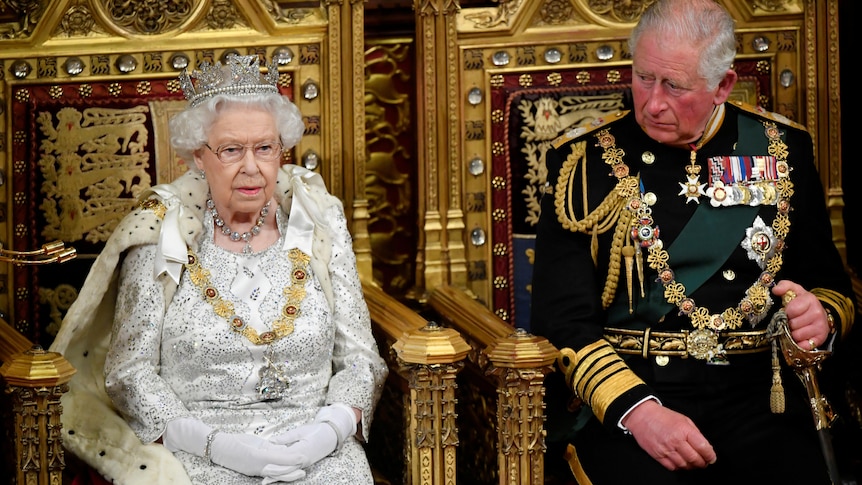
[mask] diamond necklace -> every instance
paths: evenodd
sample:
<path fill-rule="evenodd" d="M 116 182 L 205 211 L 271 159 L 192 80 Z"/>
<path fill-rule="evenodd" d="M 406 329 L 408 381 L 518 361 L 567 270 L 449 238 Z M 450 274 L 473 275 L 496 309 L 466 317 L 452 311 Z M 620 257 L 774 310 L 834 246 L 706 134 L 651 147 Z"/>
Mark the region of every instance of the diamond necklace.
<path fill-rule="evenodd" d="M 250 242 L 253 237 L 259 234 L 268 214 L 271 200 L 266 203 L 262 208 L 255 224 L 250 230 L 241 234 L 230 229 L 218 213 L 214 202 L 210 196 L 205 204 L 213 219 L 215 226 L 220 228 L 222 233 L 229 236 L 230 240 L 235 242 L 240 241 L 244 241 L 245 245 L 242 250 L 242 254 L 251 254 L 252 250 Z"/>

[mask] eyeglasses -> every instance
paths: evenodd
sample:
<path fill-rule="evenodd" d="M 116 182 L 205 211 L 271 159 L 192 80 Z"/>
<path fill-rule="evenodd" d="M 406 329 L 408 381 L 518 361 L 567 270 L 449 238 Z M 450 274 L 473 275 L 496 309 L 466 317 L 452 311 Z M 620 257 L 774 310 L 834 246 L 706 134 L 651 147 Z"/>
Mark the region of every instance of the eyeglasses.
<path fill-rule="evenodd" d="M 214 153 L 223 164 L 228 165 L 234 164 L 240 162 L 244 157 L 248 148 L 252 148 L 255 159 L 262 162 L 273 162 L 281 159 L 283 146 L 279 141 L 271 140 L 259 142 L 253 145 L 246 145 L 234 143 L 225 144 L 221 145 L 214 149 L 207 144 L 203 144 Z"/>

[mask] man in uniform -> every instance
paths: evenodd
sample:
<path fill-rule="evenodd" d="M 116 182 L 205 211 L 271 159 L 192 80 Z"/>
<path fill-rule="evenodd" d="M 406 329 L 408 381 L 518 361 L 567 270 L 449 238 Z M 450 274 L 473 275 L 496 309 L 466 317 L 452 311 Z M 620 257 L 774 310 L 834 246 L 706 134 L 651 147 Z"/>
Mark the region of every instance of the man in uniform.
<path fill-rule="evenodd" d="M 531 329 L 561 349 L 561 369 L 569 394 L 582 405 L 574 410 L 566 457 L 579 484 L 828 484 L 829 478 L 804 387 L 783 362 L 773 336 L 779 327 L 775 314 L 785 315 L 791 341 L 809 353 L 830 349 L 852 327 L 855 305 L 851 284 L 833 242 L 824 193 L 817 174 L 811 137 L 802 127 L 772 113 L 727 100 L 738 77 L 731 67 L 737 50 L 733 18 L 713 0 L 659 0 L 647 9 L 631 35 L 633 112 L 622 112 L 561 136 L 547 156 L 548 177 L 537 234 L 532 296 Z M 553 410 L 560 403 L 549 402 L 548 429 L 555 432 L 561 426 Z"/>

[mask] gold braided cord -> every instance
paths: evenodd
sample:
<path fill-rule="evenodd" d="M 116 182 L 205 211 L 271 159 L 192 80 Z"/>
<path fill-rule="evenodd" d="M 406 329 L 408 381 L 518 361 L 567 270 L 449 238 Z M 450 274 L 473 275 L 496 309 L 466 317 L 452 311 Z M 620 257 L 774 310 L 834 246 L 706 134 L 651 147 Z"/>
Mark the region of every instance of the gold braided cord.
<path fill-rule="evenodd" d="M 613 237 L 610 253 L 607 276 L 602 294 L 602 305 L 605 310 L 610 306 L 614 298 L 617 289 L 621 271 L 620 273 L 622 249 L 627 239 L 634 215 L 631 211 L 624 211 L 618 218 L 618 222 Z"/>
<path fill-rule="evenodd" d="M 564 228 L 574 232 L 580 232 L 592 235 L 591 250 L 594 264 L 598 263 L 598 243 L 597 236 L 615 227 L 608 266 L 608 274 L 602 294 L 602 303 L 604 308 L 609 307 L 617 290 L 620 274 L 622 248 L 625 243 L 635 215 L 627 209 L 632 198 L 639 194 L 639 178 L 629 175 L 629 168 L 624 162 L 625 151 L 615 145 L 615 139 L 607 127 L 594 134 L 598 145 L 603 148 L 602 159 L 610 167 L 613 174 L 618 180 L 616 185 L 596 208 L 579 221 L 572 205 L 573 193 L 577 186 L 574 180 L 578 165 L 583 163 L 581 182 L 584 212 L 588 209 L 588 189 L 586 154 L 587 140 L 571 144 L 571 152 L 567 157 L 561 168 L 555 189 L 555 209 L 558 220 Z"/>
<path fill-rule="evenodd" d="M 617 185 L 596 208 L 579 221 L 572 206 L 572 192 L 577 185 L 574 180 L 577 167 L 585 157 L 586 141 L 572 144 L 572 152 L 562 165 L 555 189 L 555 207 L 558 220 L 564 228 L 573 232 L 581 232 L 587 234 L 594 232 L 600 234 L 608 230 L 616 221 L 627 202 L 637 190 L 637 180 L 633 177 L 626 177 L 620 180 Z M 586 189 L 586 184 L 581 185 Z"/>

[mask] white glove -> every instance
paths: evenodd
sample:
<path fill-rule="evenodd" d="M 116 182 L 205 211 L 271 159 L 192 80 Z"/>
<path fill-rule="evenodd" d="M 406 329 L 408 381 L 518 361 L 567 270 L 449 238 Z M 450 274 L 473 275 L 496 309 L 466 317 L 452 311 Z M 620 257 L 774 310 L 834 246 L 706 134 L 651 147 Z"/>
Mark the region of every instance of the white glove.
<path fill-rule="evenodd" d="M 279 466 L 282 475 L 287 475 L 302 467 L 292 465 L 290 455 L 287 447 L 273 443 L 256 435 L 240 433 L 233 434 L 229 433 L 217 433 L 212 441 L 211 448 L 211 458 L 212 462 L 249 476 L 267 476 L 264 472 L 267 466 Z"/>
<path fill-rule="evenodd" d="M 305 468 L 327 456 L 340 447 L 345 440 L 355 434 L 357 425 L 356 416 L 352 407 L 339 403 L 334 403 L 320 409 L 312 423 L 301 426 L 271 438 L 272 442 L 279 445 L 288 445 L 287 452 L 290 457 L 288 464 Z M 268 467 L 269 476 L 284 475 L 278 467 Z"/>
<path fill-rule="evenodd" d="M 263 469 L 264 477 L 260 485 L 267 485 L 282 482 L 290 482 L 305 478 L 306 474 L 304 470 L 294 467 L 286 467 L 275 465 L 268 465 Z M 277 469 L 296 468 L 294 471 L 279 475 L 272 475 L 273 473 L 277 473 Z"/>
<path fill-rule="evenodd" d="M 249 476 L 264 476 L 263 470 L 268 465 L 278 466 L 279 475 L 288 475 L 301 468 L 292 464 L 292 460 L 286 446 L 274 443 L 253 434 L 219 432 L 195 418 L 184 417 L 174 419 L 169 422 L 162 437 L 164 446 L 173 453 L 180 450 L 202 457 L 208 458 L 214 463 Z"/>
<path fill-rule="evenodd" d="M 162 436 L 163 445 L 171 452 L 184 451 L 201 457 L 205 457 L 207 436 L 213 431 L 212 428 L 196 418 L 186 417 L 180 417 L 172 420 L 167 423 L 166 428 Z"/>

